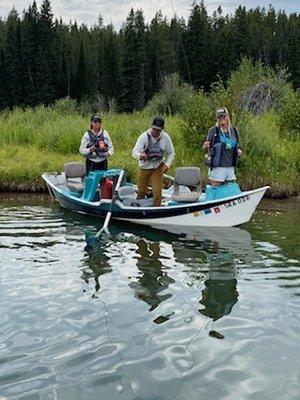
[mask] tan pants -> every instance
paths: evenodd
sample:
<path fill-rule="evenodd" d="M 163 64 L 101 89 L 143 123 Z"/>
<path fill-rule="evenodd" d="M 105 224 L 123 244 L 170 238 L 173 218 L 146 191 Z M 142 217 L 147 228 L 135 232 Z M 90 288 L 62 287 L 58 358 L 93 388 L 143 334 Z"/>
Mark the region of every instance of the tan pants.
<path fill-rule="evenodd" d="M 162 194 L 163 174 L 162 169 L 163 163 L 156 169 L 140 169 L 139 173 L 138 184 L 138 199 L 143 199 L 146 195 L 150 180 L 152 184 L 153 200 L 153 206 L 161 206 Z"/>

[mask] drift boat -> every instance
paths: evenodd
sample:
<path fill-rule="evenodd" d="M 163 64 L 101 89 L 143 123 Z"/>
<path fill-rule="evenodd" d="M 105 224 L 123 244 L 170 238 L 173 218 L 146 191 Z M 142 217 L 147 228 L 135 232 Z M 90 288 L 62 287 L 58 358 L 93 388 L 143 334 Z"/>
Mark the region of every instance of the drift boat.
<path fill-rule="evenodd" d="M 241 191 L 236 183 L 224 184 L 217 188 L 207 185 L 205 193 L 201 189 L 201 178 L 200 169 L 196 167 L 182 167 L 176 169 L 173 184 L 167 189 L 163 189 L 162 198 L 162 206 L 153 208 L 151 197 L 141 200 L 137 200 L 137 187 L 127 182 L 122 169 L 112 169 L 105 171 L 91 171 L 85 178 L 85 165 L 81 163 L 66 163 L 64 173 L 45 173 L 41 176 L 46 183 L 50 193 L 54 196 L 62 207 L 78 213 L 91 215 L 97 217 L 105 217 L 110 210 L 113 219 L 124 220 L 145 225 L 155 226 L 218 227 L 236 226 L 249 221 L 269 186 L 262 187 L 254 190 L 246 191 Z M 113 189 L 118 186 L 118 190 Z"/>

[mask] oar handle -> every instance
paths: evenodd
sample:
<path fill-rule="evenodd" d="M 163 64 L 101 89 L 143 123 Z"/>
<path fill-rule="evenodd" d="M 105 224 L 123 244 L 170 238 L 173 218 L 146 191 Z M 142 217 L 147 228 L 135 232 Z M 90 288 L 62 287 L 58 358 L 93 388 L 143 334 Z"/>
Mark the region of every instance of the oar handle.
<path fill-rule="evenodd" d="M 163 177 L 172 181 L 174 181 L 174 177 L 170 175 L 166 174 L 163 174 Z"/>

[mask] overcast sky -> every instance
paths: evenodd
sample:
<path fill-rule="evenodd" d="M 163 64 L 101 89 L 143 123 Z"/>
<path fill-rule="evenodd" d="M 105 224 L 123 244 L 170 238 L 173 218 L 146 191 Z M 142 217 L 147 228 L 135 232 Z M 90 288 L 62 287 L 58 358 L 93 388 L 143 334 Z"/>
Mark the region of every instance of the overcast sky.
<path fill-rule="evenodd" d="M 175 12 L 178 16 L 187 19 L 191 8 L 192 0 L 137 0 L 133 1 L 129 0 L 51 0 L 53 15 L 58 18 L 62 17 L 63 21 L 68 23 L 70 20 L 75 21 L 79 24 L 84 23 L 91 25 L 97 22 L 100 13 L 103 17 L 105 25 L 112 22 L 116 28 L 120 28 L 121 25 L 125 20 L 132 6 L 135 10 L 141 8 L 144 12 L 146 21 L 150 21 L 160 8 L 164 16 L 171 18 Z M 274 6 L 276 10 L 284 10 L 289 13 L 292 12 L 300 12 L 300 0 L 242 0 L 238 1 L 230 0 L 224 0 L 220 2 L 207 0 L 205 2 L 209 15 L 221 5 L 224 13 L 230 13 L 234 11 L 238 5 L 245 5 L 249 8 L 259 6 L 263 6 L 267 7 L 270 3 Z M 32 4 L 33 0 L 0 0 L 0 17 L 5 18 L 13 6 L 21 13 L 25 7 L 26 10 L 29 4 Z M 38 7 L 42 2 L 42 0 L 37 0 Z"/>

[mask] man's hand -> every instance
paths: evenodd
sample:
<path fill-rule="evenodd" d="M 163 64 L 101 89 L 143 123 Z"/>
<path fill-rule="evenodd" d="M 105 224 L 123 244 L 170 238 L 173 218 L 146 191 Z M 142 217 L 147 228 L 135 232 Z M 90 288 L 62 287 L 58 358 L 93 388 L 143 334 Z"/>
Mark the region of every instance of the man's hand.
<path fill-rule="evenodd" d="M 203 149 L 205 150 L 209 150 L 210 146 L 210 142 L 209 141 L 205 141 L 203 144 Z"/>
<path fill-rule="evenodd" d="M 244 152 L 240 149 L 238 149 L 237 152 L 238 157 L 242 157 L 243 153 Z"/>
<path fill-rule="evenodd" d="M 169 171 L 170 167 L 168 165 L 164 164 L 163 165 L 161 168 L 161 169 L 163 173 L 167 173 Z"/>
<path fill-rule="evenodd" d="M 139 160 L 147 160 L 147 155 L 144 151 L 143 153 L 141 153 L 139 158 L 141 159 Z"/>
<path fill-rule="evenodd" d="M 110 157 L 110 153 L 109 152 L 105 152 L 103 155 L 106 159 Z"/>
<path fill-rule="evenodd" d="M 89 148 L 89 152 L 92 153 L 96 151 L 96 147 L 94 145 L 90 147 Z"/>

